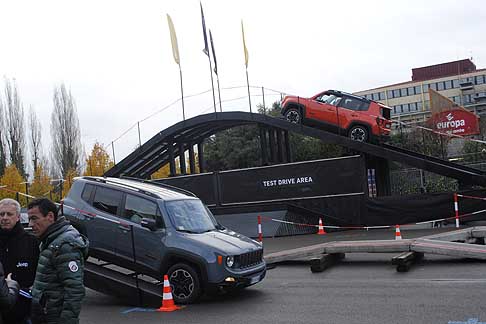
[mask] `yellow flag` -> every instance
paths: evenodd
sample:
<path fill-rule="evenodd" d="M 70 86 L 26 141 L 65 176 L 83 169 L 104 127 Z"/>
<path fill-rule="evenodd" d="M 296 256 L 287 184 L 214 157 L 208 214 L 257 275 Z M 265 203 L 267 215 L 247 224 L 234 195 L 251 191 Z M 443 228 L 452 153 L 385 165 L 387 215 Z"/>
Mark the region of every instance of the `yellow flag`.
<path fill-rule="evenodd" d="M 172 50 L 174 59 L 177 64 L 180 65 L 180 59 L 178 45 L 175 29 L 171 18 L 168 13 L 167 16 L 167 18 L 169 27 L 171 40 L 172 46 Z"/>
<path fill-rule="evenodd" d="M 245 60 L 245 65 L 247 69 L 248 66 L 248 51 L 246 46 L 244 30 L 243 23 L 243 21 L 241 21 L 242 34 L 243 44 Z"/>

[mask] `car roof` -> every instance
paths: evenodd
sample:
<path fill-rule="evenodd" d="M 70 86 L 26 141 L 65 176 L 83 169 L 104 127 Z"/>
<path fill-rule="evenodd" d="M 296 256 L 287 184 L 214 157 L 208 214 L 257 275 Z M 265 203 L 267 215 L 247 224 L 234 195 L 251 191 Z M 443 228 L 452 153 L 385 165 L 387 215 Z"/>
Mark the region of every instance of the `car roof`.
<path fill-rule="evenodd" d="M 144 194 L 152 197 L 167 200 L 196 199 L 197 199 L 194 194 L 186 190 L 161 183 L 149 182 L 145 180 L 139 179 L 116 178 L 106 177 L 84 176 L 75 179 L 81 179 L 94 182 L 107 184 L 113 186 L 117 186 L 121 188 Z"/>

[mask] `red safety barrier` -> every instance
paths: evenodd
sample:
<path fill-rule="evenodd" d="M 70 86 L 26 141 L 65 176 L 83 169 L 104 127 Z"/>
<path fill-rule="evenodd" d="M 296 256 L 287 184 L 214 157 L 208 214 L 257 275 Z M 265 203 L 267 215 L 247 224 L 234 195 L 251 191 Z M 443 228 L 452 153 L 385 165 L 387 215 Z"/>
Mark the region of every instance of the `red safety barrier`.
<path fill-rule="evenodd" d="M 258 234 L 259 242 L 263 242 L 262 228 L 261 221 L 261 217 L 262 216 L 258 215 Z"/>
<path fill-rule="evenodd" d="M 454 193 L 454 202 L 455 218 L 456 228 L 459 228 L 459 216 L 458 201 L 458 197 L 457 193 Z"/>

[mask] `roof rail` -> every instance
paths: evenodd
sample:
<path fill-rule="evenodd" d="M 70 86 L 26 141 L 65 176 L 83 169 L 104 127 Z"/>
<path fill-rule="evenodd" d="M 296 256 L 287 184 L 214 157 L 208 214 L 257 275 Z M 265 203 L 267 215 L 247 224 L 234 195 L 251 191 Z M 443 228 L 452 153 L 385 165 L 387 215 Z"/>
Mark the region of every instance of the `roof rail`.
<path fill-rule="evenodd" d="M 100 178 L 89 176 L 85 176 L 81 178 L 88 180 L 98 182 L 111 184 L 115 184 L 126 187 L 132 189 L 133 189 L 139 192 L 150 196 L 155 198 L 159 198 L 159 196 L 151 192 L 128 184 L 122 183 L 112 180 L 109 179 L 105 177 L 104 178 Z"/>
<path fill-rule="evenodd" d="M 121 179 L 125 179 L 142 182 L 143 183 L 148 183 L 157 186 L 169 189 L 191 196 L 196 197 L 196 195 L 192 192 L 188 190 L 170 185 L 164 183 L 158 182 L 151 180 L 143 179 L 132 177 L 121 175 L 120 177 Z"/>

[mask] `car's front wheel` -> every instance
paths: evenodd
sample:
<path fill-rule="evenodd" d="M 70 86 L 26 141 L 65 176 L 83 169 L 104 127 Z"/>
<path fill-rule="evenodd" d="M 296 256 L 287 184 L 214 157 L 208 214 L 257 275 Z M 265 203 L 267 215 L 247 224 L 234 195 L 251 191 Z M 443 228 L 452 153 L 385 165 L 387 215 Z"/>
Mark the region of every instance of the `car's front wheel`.
<path fill-rule="evenodd" d="M 201 294 L 201 285 L 199 277 L 195 269 L 191 266 L 187 264 L 183 263 L 177 263 L 171 267 L 168 271 L 168 275 L 174 301 L 177 304 L 187 304 L 195 302 L 199 298 Z"/>
<path fill-rule="evenodd" d="M 302 123 L 302 115 L 301 110 L 300 110 L 296 108 L 289 108 L 285 114 L 285 117 L 288 122 L 299 124 Z"/>
<path fill-rule="evenodd" d="M 369 133 L 367 127 L 360 125 L 355 125 L 357 126 L 353 126 L 349 131 L 349 136 L 352 140 L 360 142 L 367 142 L 369 138 Z"/>

